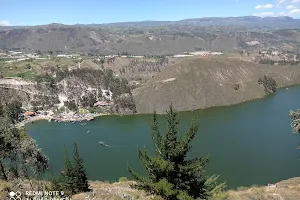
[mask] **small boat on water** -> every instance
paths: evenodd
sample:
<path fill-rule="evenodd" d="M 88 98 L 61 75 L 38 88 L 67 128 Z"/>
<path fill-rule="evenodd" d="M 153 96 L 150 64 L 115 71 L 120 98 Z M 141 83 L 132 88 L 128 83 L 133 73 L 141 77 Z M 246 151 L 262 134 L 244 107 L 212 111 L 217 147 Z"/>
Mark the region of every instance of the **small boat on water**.
<path fill-rule="evenodd" d="M 90 133 L 89 129 L 87 132 L 88 133 Z"/>
<path fill-rule="evenodd" d="M 99 144 L 105 147 L 113 147 L 109 145 L 102 141 L 99 141 Z"/>
<path fill-rule="evenodd" d="M 108 145 L 104 142 L 103 141 L 99 141 L 99 144 L 103 146 L 108 147 L 110 145 Z"/>
<path fill-rule="evenodd" d="M 105 145 L 105 142 L 101 141 L 99 141 L 99 144 L 104 145 Z"/>

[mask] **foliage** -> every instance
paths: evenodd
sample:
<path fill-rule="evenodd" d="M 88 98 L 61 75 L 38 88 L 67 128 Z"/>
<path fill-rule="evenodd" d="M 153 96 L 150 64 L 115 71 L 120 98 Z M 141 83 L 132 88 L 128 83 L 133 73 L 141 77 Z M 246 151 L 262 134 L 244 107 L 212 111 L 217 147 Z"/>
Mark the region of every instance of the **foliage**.
<path fill-rule="evenodd" d="M 82 192 L 86 192 L 89 191 L 89 187 L 88 182 L 86 171 L 83 165 L 83 161 L 79 154 L 79 151 L 76 143 L 74 143 L 74 161 L 72 164 L 71 162 L 67 151 L 65 147 L 64 165 L 64 169 L 59 177 L 57 179 L 54 175 L 51 183 L 52 189 L 55 190 L 59 189 L 64 191 L 68 194 L 74 194 Z"/>
<path fill-rule="evenodd" d="M 85 95 L 80 98 L 80 102 L 83 107 L 93 107 L 95 102 L 97 101 L 97 100 L 96 96 L 92 93 L 89 93 Z"/>
<path fill-rule="evenodd" d="M 292 120 L 291 125 L 293 132 L 297 134 L 300 134 L 300 110 L 299 108 L 296 112 L 292 111 L 291 110 L 289 114 L 291 119 Z"/>
<path fill-rule="evenodd" d="M 63 191 L 67 194 L 74 194 L 75 192 L 75 188 L 73 187 L 74 179 L 74 169 L 69 158 L 68 152 L 67 151 L 65 147 L 64 152 L 64 169 L 61 173 L 61 175 L 56 180 L 55 176 L 52 181 L 52 185 L 53 189 L 59 189 Z"/>
<path fill-rule="evenodd" d="M 155 156 L 150 156 L 145 149 L 138 149 L 138 156 L 148 172 L 148 177 L 142 177 L 130 168 L 128 169 L 138 183 L 137 187 L 153 194 L 158 195 L 167 200 L 191 200 L 199 198 L 202 199 L 208 199 L 223 190 L 225 183 L 219 184 L 216 183 L 218 176 L 205 177 L 204 172 L 209 160 L 208 156 L 200 157 L 190 160 L 186 160 L 186 156 L 191 149 L 190 142 L 193 140 L 198 129 L 198 125 L 194 119 L 188 130 L 180 137 L 178 132 L 179 124 L 178 114 L 174 111 L 172 105 L 165 116 L 167 122 L 166 133 L 163 135 L 159 132 L 157 116 L 155 112 L 153 116 L 152 137 L 154 144 Z"/>
<path fill-rule="evenodd" d="M 126 177 L 120 177 L 118 181 L 119 182 L 124 182 L 128 181 L 128 178 Z"/>
<path fill-rule="evenodd" d="M 134 113 L 136 113 L 137 112 L 135 104 L 132 96 L 130 95 L 123 95 L 114 99 L 114 104 L 115 112 L 120 113 L 121 113 L 120 108 L 124 109 L 128 108 L 130 110 Z"/>
<path fill-rule="evenodd" d="M 22 107 L 22 103 L 16 100 L 11 101 L 13 102 L 7 103 L 6 102 L 5 109 L 8 117 L 9 116 L 12 120 L 13 122 L 18 121 L 20 121 L 21 113 L 22 115 L 23 109 L 20 107 Z"/>
<path fill-rule="evenodd" d="M 83 165 L 83 159 L 80 157 L 78 148 L 77 143 L 74 143 L 74 179 L 75 179 L 73 184 L 74 184 L 75 191 L 76 193 L 89 191 L 89 188 L 87 174 L 85 169 Z"/>
<path fill-rule="evenodd" d="M 270 59 L 263 59 L 259 60 L 259 62 L 260 64 L 264 64 L 275 65 L 276 62 L 279 65 L 298 65 L 299 63 L 299 61 L 291 60 L 281 60 L 277 61 Z"/>
<path fill-rule="evenodd" d="M 36 81 L 39 83 L 44 82 L 53 83 L 54 82 L 54 78 L 50 75 L 48 73 L 39 75 L 36 77 Z"/>
<path fill-rule="evenodd" d="M 12 123 L 10 117 L 5 114 L 0 117 L 0 178 L 7 180 L 22 178 L 40 180 L 43 173 L 47 170 L 48 166 L 48 159 L 37 146 L 35 141 L 30 137 L 26 134 L 25 130 L 21 129 L 17 129 Z"/>
<path fill-rule="evenodd" d="M 103 108 L 102 108 L 98 106 L 96 107 L 92 107 L 88 109 L 90 113 L 103 113 L 104 112 Z"/>
<path fill-rule="evenodd" d="M 78 109 L 76 102 L 74 100 L 72 101 L 68 101 L 64 102 L 64 105 L 70 110 L 75 112 L 79 110 Z"/>
<path fill-rule="evenodd" d="M 120 74 L 133 73 L 148 73 L 159 72 L 167 66 L 168 62 L 169 62 L 167 57 L 165 56 L 159 56 L 161 57 L 157 57 L 152 60 L 131 59 L 129 64 L 126 66 L 120 69 Z"/>
<path fill-rule="evenodd" d="M 265 90 L 266 94 L 270 94 L 271 93 L 276 92 L 277 88 L 277 84 L 275 80 L 273 78 L 266 75 L 264 75 L 262 79 L 261 76 L 258 80 L 258 83 L 261 85 L 263 85 Z"/>

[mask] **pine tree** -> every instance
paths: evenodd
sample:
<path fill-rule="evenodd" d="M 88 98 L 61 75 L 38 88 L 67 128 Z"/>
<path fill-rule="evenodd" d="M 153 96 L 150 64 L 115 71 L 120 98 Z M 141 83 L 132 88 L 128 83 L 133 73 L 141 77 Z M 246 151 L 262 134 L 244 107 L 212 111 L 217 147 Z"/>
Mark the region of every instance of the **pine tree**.
<path fill-rule="evenodd" d="M 190 142 L 194 139 L 195 135 L 198 130 L 198 125 L 194 119 L 191 125 L 187 131 L 183 135 L 179 135 L 178 131 L 179 127 L 179 121 L 178 114 L 176 113 L 171 105 L 169 110 L 165 116 L 167 123 L 166 133 L 162 135 L 159 130 L 158 125 L 157 115 L 154 111 L 152 130 L 152 137 L 154 144 L 155 156 L 150 156 L 145 149 L 138 149 L 138 156 L 147 171 L 148 175 L 146 178 L 134 172 L 130 167 L 129 171 L 137 182 L 137 188 L 142 189 L 150 193 L 160 196 L 164 199 L 169 200 L 191 200 L 199 198 L 202 199 L 208 199 L 218 193 L 225 188 L 225 183 L 219 184 L 216 183 L 218 176 L 204 177 L 205 168 L 209 161 L 208 156 L 200 157 L 190 160 L 186 160 L 186 156 L 191 149 Z"/>
<path fill-rule="evenodd" d="M 68 153 L 65 146 L 64 155 L 64 172 L 63 170 L 62 175 L 59 179 L 61 183 L 61 187 L 65 192 L 73 194 L 75 193 L 74 182 L 74 169 L 70 161 Z"/>
<path fill-rule="evenodd" d="M 74 143 L 74 181 L 74 186 L 76 193 L 89 191 L 88 179 L 87 176 L 86 171 L 83 165 L 83 161 L 79 154 L 77 143 Z"/>

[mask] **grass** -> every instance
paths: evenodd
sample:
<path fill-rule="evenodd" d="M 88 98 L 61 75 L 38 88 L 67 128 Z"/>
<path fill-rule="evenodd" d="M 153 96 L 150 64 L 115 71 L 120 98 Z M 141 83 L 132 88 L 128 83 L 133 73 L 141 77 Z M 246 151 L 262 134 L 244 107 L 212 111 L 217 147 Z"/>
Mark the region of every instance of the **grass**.
<path fill-rule="evenodd" d="M 78 109 L 78 113 L 81 114 L 88 114 L 89 112 L 87 109 L 79 107 Z"/>
<path fill-rule="evenodd" d="M 12 183 L 1 180 L 0 181 L 0 199 L 5 199 L 6 195 L 7 197 L 8 192 L 10 192 L 12 187 Z"/>
<path fill-rule="evenodd" d="M 46 68 L 51 67 L 66 68 L 70 67 L 77 66 L 77 63 L 81 60 L 77 59 L 74 59 L 61 58 L 54 60 L 55 59 L 39 60 L 29 60 L 18 62 L 10 63 L 6 63 L 4 60 L 0 61 L 0 74 L 4 76 L 5 77 L 20 77 L 29 80 L 33 80 L 41 73 L 45 72 Z"/>
<path fill-rule="evenodd" d="M 288 200 L 293 200 L 300 199 L 300 177 L 286 180 L 277 183 L 277 188 L 273 189 L 269 188 L 266 186 L 253 186 L 248 188 L 244 187 L 241 187 L 235 190 L 231 190 L 220 193 L 212 198 L 212 200 L 271 200 L 269 199 L 277 200 L 281 199 Z M 123 195 L 126 194 L 131 196 L 136 200 L 148 200 L 153 199 L 153 196 L 148 196 L 145 192 L 138 190 L 134 189 L 130 187 L 135 182 L 129 181 L 128 182 L 126 177 L 120 177 L 118 182 L 112 183 L 106 182 L 94 181 L 90 182 L 90 186 L 93 188 L 93 192 L 89 192 L 77 194 L 72 196 L 72 200 L 80 200 L 84 199 L 89 195 L 90 199 L 94 198 L 96 200 L 121 200 Z M 17 190 L 14 183 L 0 180 L 0 200 L 5 199 L 9 191 Z M 24 181 L 22 184 L 23 190 L 20 190 L 21 192 L 30 190 L 30 186 L 28 181 Z M 50 184 L 46 181 L 44 190 L 50 190 L 49 187 L 45 187 Z M 34 181 L 33 183 L 35 186 L 36 184 Z M 160 198 L 156 198 L 157 200 Z"/>

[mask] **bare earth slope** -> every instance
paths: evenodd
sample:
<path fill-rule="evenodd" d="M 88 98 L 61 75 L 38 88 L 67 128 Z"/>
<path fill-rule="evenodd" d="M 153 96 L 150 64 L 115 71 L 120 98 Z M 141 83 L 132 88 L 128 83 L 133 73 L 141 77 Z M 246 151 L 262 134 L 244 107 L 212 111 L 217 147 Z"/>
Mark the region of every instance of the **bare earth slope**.
<path fill-rule="evenodd" d="M 272 77 L 276 80 L 278 87 L 283 87 L 298 84 L 300 83 L 300 66 L 276 66 L 256 64 L 222 56 L 215 57 L 189 58 L 184 59 L 180 62 L 168 67 L 145 84 L 140 88 L 136 89 L 133 93 L 138 113 L 151 113 L 154 109 L 160 113 L 164 112 L 171 102 L 179 110 L 190 110 L 199 109 L 217 106 L 226 106 L 264 97 L 265 94 L 263 86 L 258 84 L 258 78 L 266 74 Z M 234 89 L 236 84 L 238 85 L 238 90 Z"/>

